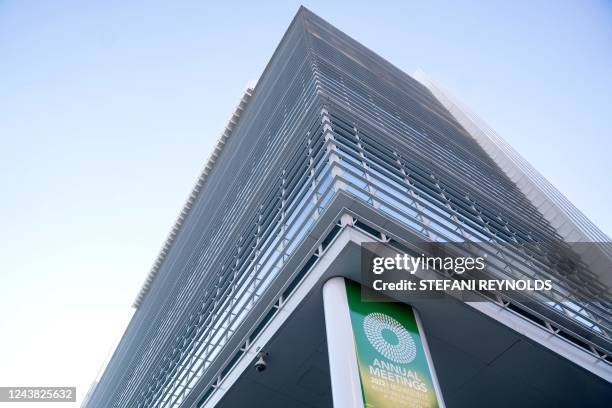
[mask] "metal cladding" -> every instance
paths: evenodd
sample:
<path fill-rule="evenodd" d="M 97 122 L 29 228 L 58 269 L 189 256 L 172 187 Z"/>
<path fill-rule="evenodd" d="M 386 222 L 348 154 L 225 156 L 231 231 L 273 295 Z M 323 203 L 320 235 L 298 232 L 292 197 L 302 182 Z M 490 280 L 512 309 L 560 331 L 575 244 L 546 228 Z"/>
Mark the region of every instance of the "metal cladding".
<path fill-rule="evenodd" d="M 248 88 L 245 92 L 234 112 L 231 117 L 229 122 L 206 163 L 200 174 L 177 219 L 150 271 L 146 278 L 142 287 L 133 304 L 133 307 L 138 308 L 149 289 L 152 282 L 157 274 L 186 218 L 187 218 L 192 208 L 194 203 L 198 197 L 207 178 L 232 133 L 232 131 L 237 123 L 248 102 L 253 90 Z"/>
<path fill-rule="evenodd" d="M 263 303 L 270 302 L 272 287 L 280 287 L 280 300 L 290 287 L 288 263 L 297 257 L 297 248 L 309 242 L 314 249 L 300 265 L 305 274 L 315 261 L 323 238 L 312 234 L 330 205 L 342 193 L 370 207 L 374 212 L 428 240 L 536 243 L 542 252 L 566 244 L 563 239 L 528 198 L 426 87 L 307 10 L 301 7 L 252 93 L 247 92 L 202 174 L 135 303 L 136 312 L 89 401 L 88 407 L 160 407 L 197 406 L 213 393 L 218 382 L 244 354 L 261 323 L 251 324 Z M 598 304 L 583 307 L 581 288 L 605 291 L 595 277 L 586 273 L 562 276 L 550 265 L 540 261 L 531 272 L 553 276 L 564 290 L 547 304 L 546 323 L 577 337 L 598 357 L 609 351 L 610 312 Z M 343 218 L 331 224 L 335 231 L 352 223 Z"/>

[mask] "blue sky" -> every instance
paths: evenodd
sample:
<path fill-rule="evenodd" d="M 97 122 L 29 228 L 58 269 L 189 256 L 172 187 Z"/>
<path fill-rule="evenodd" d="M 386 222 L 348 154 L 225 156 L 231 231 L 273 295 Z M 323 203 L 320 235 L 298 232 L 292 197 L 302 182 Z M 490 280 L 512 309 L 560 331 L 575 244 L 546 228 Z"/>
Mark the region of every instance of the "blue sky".
<path fill-rule="evenodd" d="M 83 395 L 130 315 L 130 306 L 208 154 L 247 85 L 257 79 L 300 4 L 292 1 L 261 2 L 145 1 L 4 1 L 0 1 L 0 288 L 0 385 L 76 385 Z M 304 1 L 306 6 L 407 72 L 423 69 L 481 116 L 610 236 L 612 219 L 607 210 L 612 199 L 610 154 L 612 147 L 612 4 L 605 1 L 426 2 L 420 1 Z"/>

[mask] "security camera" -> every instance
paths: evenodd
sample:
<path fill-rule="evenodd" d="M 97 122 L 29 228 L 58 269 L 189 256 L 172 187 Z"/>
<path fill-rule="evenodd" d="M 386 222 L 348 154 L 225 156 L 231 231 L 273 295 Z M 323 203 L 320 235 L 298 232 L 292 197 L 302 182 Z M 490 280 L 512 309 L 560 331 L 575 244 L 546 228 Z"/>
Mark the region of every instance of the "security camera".
<path fill-rule="evenodd" d="M 262 372 L 266 370 L 267 366 L 266 358 L 268 354 L 262 351 L 261 351 L 257 354 L 257 358 L 254 365 L 256 371 L 258 372 Z"/>

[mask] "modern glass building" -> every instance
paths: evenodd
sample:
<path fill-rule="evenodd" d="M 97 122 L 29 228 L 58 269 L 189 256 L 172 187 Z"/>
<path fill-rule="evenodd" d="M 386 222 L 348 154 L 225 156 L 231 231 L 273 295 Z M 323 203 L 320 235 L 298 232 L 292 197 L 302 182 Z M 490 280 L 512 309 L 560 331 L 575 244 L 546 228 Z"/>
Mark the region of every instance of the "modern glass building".
<path fill-rule="evenodd" d="M 554 291 L 520 299 L 504 295 L 482 294 L 483 302 L 428 302 L 397 298 L 418 308 L 447 407 L 511 406 L 603 406 L 612 399 L 612 349 L 609 289 L 612 284 L 609 239 L 495 133 L 422 73 L 411 77 L 306 9 L 299 10 L 254 89 L 247 90 L 200 176 L 136 300 L 134 315 L 107 367 L 89 396 L 86 407 L 331 407 L 334 403 L 321 286 L 333 275 L 361 282 L 360 246 L 364 242 L 380 242 L 404 252 L 412 240 L 485 243 L 494 261 L 487 273 L 496 277 L 552 279 Z M 268 369 L 258 373 L 252 366 L 259 357 L 265 357 Z M 559 249 L 577 256 L 570 261 L 558 258 Z M 521 250 L 498 254 L 504 244 Z"/>

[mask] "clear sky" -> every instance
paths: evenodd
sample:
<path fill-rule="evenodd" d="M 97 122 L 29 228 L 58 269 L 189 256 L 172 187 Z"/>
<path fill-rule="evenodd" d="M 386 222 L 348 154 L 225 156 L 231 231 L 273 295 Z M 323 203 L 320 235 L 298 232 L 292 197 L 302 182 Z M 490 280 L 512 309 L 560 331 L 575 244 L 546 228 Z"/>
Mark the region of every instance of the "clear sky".
<path fill-rule="evenodd" d="M 130 316 L 131 304 L 197 176 L 247 84 L 256 81 L 300 4 L 292 1 L 227 1 L 212 5 L 204 1 L 0 1 L 0 385 L 77 386 L 82 398 Z M 492 2 L 368 1 L 327 1 L 304 1 L 309 8 L 407 72 L 423 69 L 481 116 L 610 236 L 612 220 L 608 209 L 612 200 L 612 3 L 605 1 L 496 1 Z"/>

